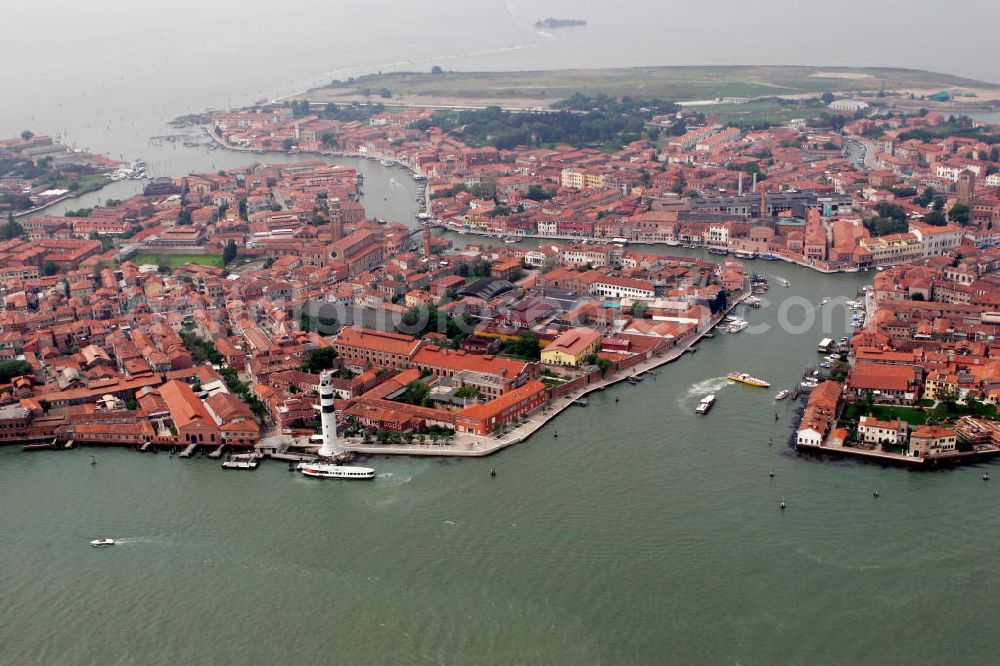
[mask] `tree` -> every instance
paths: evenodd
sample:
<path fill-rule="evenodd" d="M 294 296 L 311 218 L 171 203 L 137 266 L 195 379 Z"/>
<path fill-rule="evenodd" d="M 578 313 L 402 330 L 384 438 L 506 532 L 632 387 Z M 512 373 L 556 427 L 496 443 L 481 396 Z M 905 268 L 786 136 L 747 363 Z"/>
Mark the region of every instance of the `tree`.
<path fill-rule="evenodd" d="M 222 257 L 223 264 L 228 265 L 237 258 L 238 250 L 234 240 L 230 239 L 225 246 Z"/>
<path fill-rule="evenodd" d="M 970 218 L 970 210 L 968 206 L 964 204 L 958 203 L 952 207 L 948 214 L 948 219 L 954 223 L 963 225 L 968 223 Z"/>
<path fill-rule="evenodd" d="M 612 367 L 613 363 L 610 359 L 602 357 L 597 358 L 597 365 L 600 370 L 602 378 L 606 376 L 607 371 Z"/>
<path fill-rule="evenodd" d="M 46 260 L 43 264 L 42 269 L 44 276 L 52 276 L 58 272 L 58 266 L 54 262 L 50 260 Z"/>
<path fill-rule="evenodd" d="M 9 383 L 15 377 L 32 374 L 32 367 L 28 362 L 20 360 L 10 360 L 6 361 L 0 361 L 0 383 L 5 384 Z"/>
<path fill-rule="evenodd" d="M 218 365 L 224 361 L 224 357 L 217 350 L 212 342 L 201 338 L 192 332 L 182 330 L 179 335 L 186 349 L 191 355 L 193 360 L 199 363 L 207 361 L 213 364 Z"/>
<path fill-rule="evenodd" d="M 191 211 L 186 208 L 182 207 L 179 211 L 176 218 L 176 224 L 179 226 L 187 226 L 192 225 L 193 221 Z"/>
<path fill-rule="evenodd" d="M 945 216 L 940 210 L 933 210 L 923 217 L 923 221 L 927 224 L 935 226 L 944 226 L 948 222 Z"/>
<path fill-rule="evenodd" d="M 478 387 L 471 385 L 465 385 L 456 392 L 456 397 L 466 399 L 478 399 L 481 397 L 481 393 Z"/>
<path fill-rule="evenodd" d="M 335 349 L 331 347 L 321 347 L 309 351 L 306 356 L 306 360 L 302 367 L 305 372 L 317 373 L 324 370 L 332 369 L 334 365 L 334 361 L 337 357 L 337 353 Z"/>
<path fill-rule="evenodd" d="M 907 215 L 905 209 L 900 205 L 891 203 L 883 200 L 878 203 L 877 208 L 877 212 L 880 217 L 886 218 L 890 218 L 899 222 L 907 220 Z"/>
<path fill-rule="evenodd" d="M 957 389 L 953 386 L 949 385 L 945 385 L 938 391 L 937 396 L 938 400 L 945 406 L 948 411 L 952 411 L 954 409 L 959 397 Z"/>
<path fill-rule="evenodd" d="M 436 65 L 431 68 L 431 74 L 443 74 L 443 70 L 441 66 L 437 65 Z"/>
<path fill-rule="evenodd" d="M 0 230 L 0 239 L 5 240 L 10 240 L 16 238 L 22 237 L 24 233 L 24 229 L 22 225 L 18 223 L 11 212 L 8 215 L 7 221 Z"/>
<path fill-rule="evenodd" d="M 824 92 L 821 96 L 821 100 L 824 104 L 828 105 L 834 101 L 834 95 L 830 92 Z"/>
<path fill-rule="evenodd" d="M 292 149 L 296 144 L 295 139 L 291 138 L 287 138 L 283 140 L 282 145 L 283 150 L 288 151 Z"/>
<path fill-rule="evenodd" d="M 29 130 L 23 130 L 20 135 L 23 140 L 27 141 L 34 137 L 35 136 L 33 132 Z"/>
<path fill-rule="evenodd" d="M 529 199 L 537 201 L 543 201 L 552 199 L 556 192 L 556 189 L 547 189 L 537 185 L 530 185 L 527 193 L 522 196 L 526 199 Z"/>
<path fill-rule="evenodd" d="M 898 221 L 890 218 L 875 216 L 877 217 L 868 218 L 863 221 L 864 226 L 868 229 L 873 236 L 879 236 L 896 233 L 902 233 L 908 231 L 908 223 L 905 221 Z"/>
<path fill-rule="evenodd" d="M 927 207 L 935 199 L 935 193 L 933 187 L 928 186 L 921 195 L 916 197 L 914 200 L 914 204 Z"/>
<path fill-rule="evenodd" d="M 508 355 L 531 361 L 536 361 L 540 359 L 541 347 L 539 339 L 533 334 L 524 330 L 516 339 L 505 341 L 504 350 Z"/>
<path fill-rule="evenodd" d="M 408 383 L 405 392 L 398 398 L 400 401 L 419 406 L 430 406 L 432 403 L 430 396 L 430 388 L 425 384 L 417 380 Z"/>

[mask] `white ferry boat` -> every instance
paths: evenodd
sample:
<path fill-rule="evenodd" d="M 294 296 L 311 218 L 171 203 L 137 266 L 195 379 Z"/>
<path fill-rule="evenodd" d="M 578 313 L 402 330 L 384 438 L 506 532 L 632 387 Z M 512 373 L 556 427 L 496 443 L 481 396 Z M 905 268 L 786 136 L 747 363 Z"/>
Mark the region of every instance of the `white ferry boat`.
<path fill-rule="evenodd" d="M 354 479 L 375 479 L 375 470 L 370 468 L 339 465 L 324 463 L 303 463 L 299 465 L 299 469 L 304 475 L 319 478 Z"/>
<path fill-rule="evenodd" d="M 716 397 L 714 394 L 710 394 L 701 400 L 697 407 L 696 406 L 695 412 L 700 415 L 704 415 L 711 409 L 714 404 Z"/>

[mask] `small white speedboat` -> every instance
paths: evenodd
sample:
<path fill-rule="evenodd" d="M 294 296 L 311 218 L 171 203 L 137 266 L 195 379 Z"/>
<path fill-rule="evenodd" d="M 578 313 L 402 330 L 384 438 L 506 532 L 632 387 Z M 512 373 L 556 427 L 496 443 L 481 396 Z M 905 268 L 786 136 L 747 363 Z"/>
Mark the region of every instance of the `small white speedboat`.
<path fill-rule="evenodd" d="M 106 547 L 116 545 L 117 542 L 113 539 L 107 538 L 103 538 L 90 541 L 90 545 L 94 547 Z"/>

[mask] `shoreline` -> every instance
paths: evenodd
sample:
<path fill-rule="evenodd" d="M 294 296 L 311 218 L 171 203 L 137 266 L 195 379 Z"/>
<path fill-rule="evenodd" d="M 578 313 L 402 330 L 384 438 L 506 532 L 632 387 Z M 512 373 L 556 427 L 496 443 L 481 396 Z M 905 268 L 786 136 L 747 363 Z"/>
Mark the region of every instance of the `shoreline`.
<path fill-rule="evenodd" d="M 752 258 L 736 256 L 734 252 L 728 252 L 724 255 L 717 255 L 736 260 L 777 262 L 796 265 L 813 270 L 822 274 L 845 274 L 865 272 L 872 270 L 855 267 L 841 268 L 824 268 L 811 263 L 780 255 L 775 255 L 775 259 L 770 260 L 762 259 L 758 256 Z M 584 236 L 571 236 L 528 234 L 517 234 L 506 237 L 518 240 L 543 240 L 597 243 L 615 243 L 614 239 Z M 428 220 L 426 226 L 439 228 L 449 232 L 486 238 L 498 238 L 496 233 L 465 229 L 461 229 L 438 220 Z M 627 245 L 637 245 L 661 247 L 684 247 L 681 245 L 673 245 L 669 243 L 656 241 L 638 241 L 628 240 Z M 705 244 L 700 244 L 695 248 L 684 249 L 705 249 L 713 246 Z"/>
<path fill-rule="evenodd" d="M 363 153 L 335 151 L 312 153 L 306 152 L 264 151 L 263 154 L 292 155 L 315 155 L 320 158 L 325 157 L 341 157 L 358 158 L 390 163 L 387 168 L 397 167 L 407 169 L 413 175 L 428 178 L 417 167 L 393 157 L 387 157 Z M 824 274 L 855 273 L 870 270 L 856 267 L 840 268 L 825 268 L 809 262 L 781 255 L 773 261 L 797 265 Z M 532 234 L 519 234 L 510 237 L 519 240 L 526 240 L 582 242 L 609 243 L 614 239 L 603 238 Z M 415 228 L 417 229 L 434 227 L 449 232 L 488 238 L 498 238 L 495 233 L 459 228 L 431 217 Z M 222 148 L 238 152 L 262 154 L 254 149 L 228 145 L 206 125 L 202 127 L 216 144 Z M 629 241 L 628 245 L 637 245 L 678 247 L 665 242 L 651 241 Z M 427 196 L 422 212 L 430 215 L 431 198 Z M 727 252 L 726 257 L 740 260 L 741 258 Z M 701 243 L 698 248 L 704 249 L 711 246 Z"/>
<path fill-rule="evenodd" d="M 589 383 L 582 387 L 555 397 L 529 416 L 527 421 L 500 438 L 463 434 L 457 434 L 450 444 L 422 444 L 381 446 L 360 444 L 358 440 L 340 439 L 343 454 L 350 456 L 375 456 L 379 455 L 425 457 L 477 458 L 489 456 L 529 439 L 539 430 L 562 414 L 567 408 L 574 407 L 576 400 L 627 381 L 629 377 L 644 374 L 680 359 L 685 353 L 696 353 L 695 345 L 715 329 L 728 314 L 753 294 L 746 292 L 710 320 L 706 326 L 683 344 L 659 353 L 652 349 L 645 352 L 647 358 L 616 373 Z M 58 443 L 46 437 L 1 443 L 22 447 L 22 452 L 59 451 L 83 448 L 131 448 L 140 453 L 155 453 L 173 448 L 152 443 L 140 447 L 133 443 L 70 442 Z M 264 437 L 257 446 L 246 448 L 231 448 L 226 454 L 235 457 L 255 456 L 258 460 L 271 459 L 286 462 L 293 456 L 300 461 L 302 456 L 314 458 L 308 454 L 287 454 L 262 451 L 259 445 L 266 441 Z M 195 455 L 195 451 L 178 457 L 207 457 L 214 460 L 223 459 L 222 453 L 217 445 L 213 450 Z"/>
<path fill-rule="evenodd" d="M 454 443 L 443 445 L 400 445 L 382 446 L 345 443 L 344 449 L 347 453 L 366 455 L 388 455 L 442 457 L 486 457 L 516 444 L 524 442 L 568 408 L 573 407 L 576 400 L 626 381 L 630 376 L 641 375 L 678 360 L 687 352 L 694 353 L 695 345 L 715 329 L 725 316 L 753 294 L 745 291 L 738 299 L 717 314 L 704 328 L 683 344 L 660 354 L 650 350 L 647 359 L 613 375 L 592 382 L 581 388 L 556 397 L 528 417 L 527 421 L 499 439 L 468 435 L 456 435 Z"/>
<path fill-rule="evenodd" d="M 1000 455 L 1000 450 L 956 452 L 952 454 L 923 458 L 917 458 L 879 450 L 870 450 L 851 447 L 836 447 L 824 445 L 795 444 L 796 452 L 819 457 L 837 457 L 896 467 L 905 467 L 920 471 L 928 471 L 981 463 Z"/>
<path fill-rule="evenodd" d="M 55 205 L 72 199 L 99 192 L 115 181 L 108 180 L 99 186 L 82 191 L 65 194 L 39 206 L 12 214 L 16 220 L 23 217 L 28 217 L 34 214 L 42 212 Z"/>

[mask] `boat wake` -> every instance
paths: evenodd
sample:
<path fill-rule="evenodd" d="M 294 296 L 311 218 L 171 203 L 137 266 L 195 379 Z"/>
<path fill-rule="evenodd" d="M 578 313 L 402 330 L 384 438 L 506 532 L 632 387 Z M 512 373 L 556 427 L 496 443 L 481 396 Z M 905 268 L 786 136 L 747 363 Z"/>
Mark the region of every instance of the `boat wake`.
<path fill-rule="evenodd" d="M 380 473 L 376 475 L 376 481 L 382 485 L 395 486 L 405 484 L 411 482 L 413 477 L 408 475 L 395 474 L 390 472 L 385 473 Z"/>
<path fill-rule="evenodd" d="M 858 571 L 879 570 L 885 568 L 883 565 L 867 563 L 853 563 L 843 559 L 833 558 L 828 558 L 820 555 L 816 555 L 801 548 L 796 548 L 794 552 L 816 565 L 824 567 L 830 567 L 850 571 Z"/>
<path fill-rule="evenodd" d="M 685 397 L 696 397 L 700 398 L 707 394 L 718 392 L 730 384 L 729 380 L 725 377 L 717 377 L 700 381 L 693 384 L 688 388 Z"/>
<path fill-rule="evenodd" d="M 140 536 L 138 537 L 117 537 L 114 539 L 116 545 L 129 545 L 136 546 L 141 545 L 166 544 L 171 541 L 165 537 L 148 537 Z"/>

